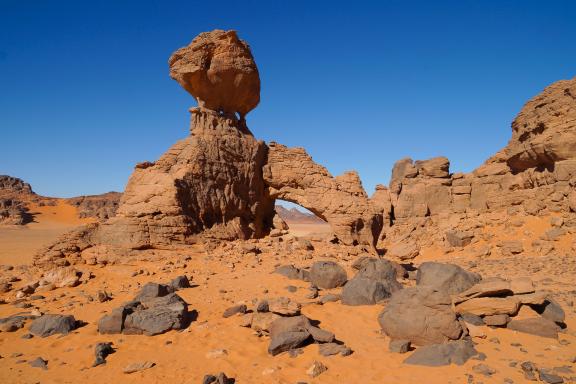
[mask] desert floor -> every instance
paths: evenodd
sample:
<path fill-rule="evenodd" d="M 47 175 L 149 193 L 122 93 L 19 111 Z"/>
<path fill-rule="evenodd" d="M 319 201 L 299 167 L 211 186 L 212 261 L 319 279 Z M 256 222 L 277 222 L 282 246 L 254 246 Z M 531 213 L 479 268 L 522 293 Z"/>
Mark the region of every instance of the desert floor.
<path fill-rule="evenodd" d="M 459 383 L 483 383 L 526 382 L 519 367 L 520 362 L 532 361 L 539 367 L 564 369 L 564 377 L 576 377 L 574 362 L 576 355 L 576 320 L 574 302 L 576 295 L 576 261 L 574 257 L 523 257 L 472 259 L 453 253 L 448 261 L 437 248 L 425 252 L 422 260 L 437 259 L 453 262 L 487 276 L 531 276 L 537 286 L 553 291 L 566 311 L 568 329 L 556 340 L 519 333 L 510 330 L 485 327 L 486 339 L 475 338 L 476 348 L 487 355 L 485 361 L 471 360 L 464 365 L 433 368 L 403 365 L 406 355 L 388 352 L 388 338 L 381 334 L 377 319 L 383 305 L 352 307 L 338 303 L 317 304 L 315 300 L 306 299 L 309 284 L 298 280 L 290 280 L 272 272 L 277 266 L 292 263 L 298 266 L 306 266 L 330 256 L 323 253 L 320 244 L 314 243 L 316 248 L 311 258 L 288 253 L 264 255 L 259 258 L 229 252 L 225 260 L 214 257 L 200 245 L 179 251 L 147 251 L 150 260 L 127 265 L 78 266 L 84 273 L 92 271 L 94 278 L 75 288 L 63 288 L 41 293 L 42 297 L 29 302 L 43 313 L 71 314 L 88 324 L 68 335 L 26 339 L 27 327 L 11 333 L 0 333 L 0 383 L 201 383 L 204 374 L 224 372 L 238 383 Z M 325 357 L 318 355 L 318 345 L 309 345 L 296 357 L 283 354 L 273 357 L 267 354 L 268 338 L 258 336 L 252 329 L 240 327 L 240 317 L 222 318 L 223 311 L 234 304 L 245 303 L 250 308 L 260 298 L 285 296 L 302 302 L 304 315 L 320 322 L 320 327 L 329 330 L 354 351 L 353 355 Z M 106 313 L 135 296 L 140 286 L 148 282 L 167 282 L 182 273 L 190 277 L 193 287 L 178 292 L 199 315 L 186 330 L 151 337 L 139 335 L 99 335 L 96 321 Z M 80 223 L 72 207 L 60 204 L 55 207 L 37 207 L 36 222 L 23 229 L 0 229 L 0 264 L 30 263 L 34 249 Z M 106 364 L 93 368 L 94 347 L 97 342 L 113 342 L 116 352 L 108 357 Z M 153 368 L 129 375 L 122 372 L 129 363 L 150 361 L 156 364 Z M 301 225 L 293 227 L 293 234 L 301 236 L 328 230 L 320 225 Z M 306 370 L 315 360 L 323 362 L 329 370 L 315 378 L 307 377 Z M 5 304 L 0 306 L 0 318 L 31 310 Z M 489 377 L 474 372 L 473 367 L 482 362 L 497 371 Z M 48 370 L 33 368 L 27 362 L 40 356 L 48 361 Z M 113 294 L 113 300 L 101 303 L 93 299 L 99 289 Z M 351 261 L 334 260 L 344 265 L 352 277 Z M 545 230 L 546 224 L 531 223 L 535 231 Z M 515 236 L 496 228 L 492 228 L 500 236 Z M 290 285 L 298 288 L 293 294 L 285 288 Z"/>

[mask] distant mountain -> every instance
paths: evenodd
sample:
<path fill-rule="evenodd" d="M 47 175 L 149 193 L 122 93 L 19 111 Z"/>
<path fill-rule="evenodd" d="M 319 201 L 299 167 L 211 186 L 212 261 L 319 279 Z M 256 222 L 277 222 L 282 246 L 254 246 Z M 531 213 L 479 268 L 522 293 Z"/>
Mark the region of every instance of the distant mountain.
<path fill-rule="evenodd" d="M 295 208 L 288 209 L 279 205 L 275 206 L 276 211 L 281 218 L 290 226 L 290 223 L 303 224 L 322 224 L 327 223 L 313 214 L 303 212 L 294 207 Z"/>

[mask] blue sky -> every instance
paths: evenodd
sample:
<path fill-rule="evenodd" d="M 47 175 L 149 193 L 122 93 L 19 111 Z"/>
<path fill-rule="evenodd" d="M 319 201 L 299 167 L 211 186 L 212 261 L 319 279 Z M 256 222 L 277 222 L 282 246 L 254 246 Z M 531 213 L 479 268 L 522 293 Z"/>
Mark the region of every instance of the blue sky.
<path fill-rule="evenodd" d="M 379 182 L 387 185 L 393 163 L 406 155 L 418 160 L 443 155 L 451 160 L 451 171 L 471 171 L 508 142 L 511 122 L 523 103 L 554 81 L 576 76 L 576 1 L 568 1 L 272 1 L 48 1 L 0 0 L 0 174 L 16 175 L 31 183 L 38 193 L 51 196 L 70 196 L 122 190 L 136 162 L 157 159 L 171 144 L 188 134 L 189 116 L 187 110 L 195 101 L 168 76 L 167 59 L 174 50 L 189 43 L 199 32 L 215 29 L 235 29 L 251 46 L 260 71 L 262 83 L 261 104 L 246 117 L 255 136 L 293 146 L 302 146 L 334 175 L 350 169 L 357 169 L 369 194 Z"/>

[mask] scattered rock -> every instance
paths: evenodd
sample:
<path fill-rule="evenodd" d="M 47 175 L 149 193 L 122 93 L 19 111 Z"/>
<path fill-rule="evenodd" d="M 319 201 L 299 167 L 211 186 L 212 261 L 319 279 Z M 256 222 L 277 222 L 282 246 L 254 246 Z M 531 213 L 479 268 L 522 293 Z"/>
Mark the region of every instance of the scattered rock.
<path fill-rule="evenodd" d="M 224 311 L 223 315 L 224 319 L 240 313 L 242 314 L 246 313 L 247 309 L 247 306 L 243 304 L 239 305 L 236 305 L 232 307 L 228 308 Z"/>
<path fill-rule="evenodd" d="M 332 261 L 318 261 L 313 264 L 310 271 L 310 280 L 317 287 L 325 289 L 337 288 L 345 284 L 347 280 L 347 272 L 339 265 Z"/>
<path fill-rule="evenodd" d="M 314 361 L 312 365 L 306 371 L 307 375 L 313 378 L 317 377 L 328 369 L 323 363 L 318 361 Z"/>
<path fill-rule="evenodd" d="M 560 384 L 564 383 L 564 382 L 563 378 L 555 374 L 546 371 L 542 369 L 538 370 L 539 375 L 539 379 L 544 382 L 550 384 Z"/>
<path fill-rule="evenodd" d="M 406 359 L 404 361 L 405 364 L 430 366 L 441 366 L 453 364 L 460 365 L 464 364 L 469 359 L 478 353 L 471 342 L 462 340 L 439 344 L 433 344 L 422 347 L 419 348 Z"/>
<path fill-rule="evenodd" d="M 40 368 L 46 370 L 48 369 L 47 365 L 48 363 L 49 362 L 40 357 L 37 357 L 37 358 L 29 362 L 30 366 L 37 368 Z"/>
<path fill-rule="evenodd" d="M 389 344 L 389 351 L 395 353 L 406 353 L 410 350 L 411 344 L 411 342 L 407 340 L 391 340 Z"/>
<path fill-rule="evenodd" d="M 284 297 L 278 297 L 276 298 L 268 299 L 268 310 L 271 312 L 276 313 L 281 315 L 290 316 L 298 315 L 300 313 L 301 305 L 295 302 L 288 298 Z"/>
<path fill-rule="evenodd" d="M 528 318 L 524 319 L 513 319 L 508 323 L 507 328 L 516 331 L 535 335 L 550 338 L 558 338 L 558 332 L 560 327 L 550 320 L 542 318 Z"/>
<path fill-rule="evenodd" d="M 78 324 L 74 316 L 70 315 L 46 314 L 35 319 L 31 324 L 29 330 L 34 336 L 47 337 L 54 334 L 61 334 L 65 335 L 77 328 Z"/>
<path fill-rule="evenodd" d="M 344 345 L 332 342 L 328 343 L 319 344 L 319 354 L 323 356 L 330 356 L 339 354 L 342 356 L 347 356 L 352 353 L 351 349 Z"/>
<path fill-rule="evenodd" d="M 111 354 L 115 352 L 112 346 L 112 342 L 101 342 L 96 345 L 95 350 L 95 360 L 92 366 L 95 367 L 106 363 L 106 357 L 110 354 Z"/>
<path fill-rule="evenodd" d="M 156 364 L 153 362 L 148 361 L 144 361 L 142 362 L 138 362 L 130 364 L 123 369 L 124 374 L 130 374 L 148 369 L 153 368 Z"/>

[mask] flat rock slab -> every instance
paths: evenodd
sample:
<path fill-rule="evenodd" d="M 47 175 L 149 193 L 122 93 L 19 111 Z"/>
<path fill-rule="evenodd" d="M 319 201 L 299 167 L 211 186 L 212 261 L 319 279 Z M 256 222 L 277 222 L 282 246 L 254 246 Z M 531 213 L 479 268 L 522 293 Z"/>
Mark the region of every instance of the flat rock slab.
<path fill-rule="evenodd" d="M 404 364 L 430 366 L 432 367 L 450 365 L 451 364 L 462 365 L 470 358 L 478 354 L 472 343 L 468 341 L 460 340 L 442 344 L 435 344 L 422 347 L 419 348 L 406 359 L 404 360 Z"/>
<path fill-rule="evenodd" d="M 560 327 L 552 321 L 547 319 L 541 318 L 529 318 L 525 319 L 513 320 L 508 323 L 507 328 L 516 331 L 549 338 L 558 338 L 558 332 L 560 329 Z"/>
<path fill-rule="evenodd" d="M 518 312 L 520 305 L 520 301 L 512 296 L 502 298 L 496 297 L 479 297 L 468 300 L 456 305 L 456 310 L 459 314 L 465 312 L 474 314 L 480 316 L 488 316 L 505 314 L 508 315 L 514 315 Z"/>
<path fill-rule="evenodd" d="M 149 369 L 157 365 L 153 362 L 147 361 L 143 361 L 145 362 L 138 362 L 130 364 L 123 369 L 124 374 L 130 374 L 148 369 Z"/>

